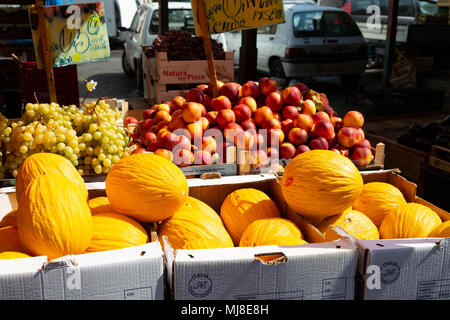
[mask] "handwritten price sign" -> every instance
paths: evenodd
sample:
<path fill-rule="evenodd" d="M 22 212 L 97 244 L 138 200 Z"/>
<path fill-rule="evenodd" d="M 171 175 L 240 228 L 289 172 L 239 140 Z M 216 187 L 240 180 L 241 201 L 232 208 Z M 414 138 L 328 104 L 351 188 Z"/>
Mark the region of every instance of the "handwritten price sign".
<path fill-rule="evenodd" d="M 213 34 L 238 30 L 242 30 L 267 25 L 285 23 L 283 5 L 282 0 L 204 0 L 206 12 L 206 17 L 208 24 L 209 33 Z M 196 26 L 196 32 L 197 36 L 201 36 L 201 28 L 200 28 L 197 15 L 195 13 L 194 18 Z M 197 0 L 191 0 L 193 12 L 197 12 Z"/>
<path fill-rule="evenodd" d="M 103 6 L 103 2 L 81 4 L 61 6 L 45 6 L 45 21 L 47 36 L 52 62 L 54 67 L 58 67 L 66 65 L 75 64 L 103 59 L 110 58 L 110 48 Z M 31 8 L 29 13 L 37 65 L 39 69 L 45 68 L 42 61 L 43 51 L 40 45 L 38 27 L 38 14 L 36 8 Z"/>

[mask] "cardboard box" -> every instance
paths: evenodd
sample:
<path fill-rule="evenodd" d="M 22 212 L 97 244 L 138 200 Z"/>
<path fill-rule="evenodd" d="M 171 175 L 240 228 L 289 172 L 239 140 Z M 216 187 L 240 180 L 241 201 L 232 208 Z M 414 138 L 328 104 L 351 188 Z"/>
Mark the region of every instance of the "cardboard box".
<path fill-rule="evenodd" d="M 130 299 L 141 300 L 161 300 L 165 298 L 164 285 L 164 273 L 163 252 L 160 243 L 151 236 L 152 242 L 139 246 L 115 250 L 66 256 L 50 261 L 45 257 L 37 257 L 21 259 L 0 260 L 0 299 L 38 300 L 42 299 L 71 300 L 126 300 Z M 17 206 L 14 187 L 0 188 L 0 219 Z M 105 194 L 104 183 L 92 183 L 88 188 L 91 197 Z"/>
<path fill-rule="evenodd" d="M 315 300 L 324 299 L 354 299 L 355 281 L 354 276 L 356 271 L 357 259 L 356 246 L 346 239 L 323 243 L 315 243 L 299 246 L 269 246 L 249 248 L 238 247 L 219 249 L 181 250 L 173 251 L 166 237 L 164 244 L 168 282 L 172 298 L 177 300 L 190 299 L 208 299 L 225 300 L 254 299 L 258 300 L 271 299 Z M 229 193 L 239 188 L 256 188 L 268 194 L 278 205 L 284 217 L 288 208 L 282 197 L 280 185 L 273 174 L 261 175 L 238 176 L 209 180 L 189 179 L 190 195 L 206 203 L 219 213 L 222 202 Z"/>
<path fill-rule="evenodd" d="M 341 238 L 345 238 L 351 241 L 357 246 L 358 255 L 356 300 L 395 300 L 450 299 L 450 238 L 391 239 L 369 240 L 362 240 L 354 239 L 339 227 L 335 228 L 329 227 L 326 237 L 307 221 L 299 217 L 305 225 L 304 229 L 314 236 L 316 241 L 329 241 Z M 407 202 L 414 202 L 422 204 L 434 210 L 440 217 L 444 221 L 450 220 L 450 214 L 416 195 L 417 186 L 400 175 L 394 170 L 385 170 L 387 171 L 362 172 L 364 183 L 377 181 L 389 183 L 397 187 L 403 194 Z"/>
<path fill-rule="evenodd" d="M 425 239 L 412 239 L 356 240 L 358 247 L 358 286 L 357 295 L 358 299 L 371 300 L 450 300 L 450 238 L 427 238 Z"/>

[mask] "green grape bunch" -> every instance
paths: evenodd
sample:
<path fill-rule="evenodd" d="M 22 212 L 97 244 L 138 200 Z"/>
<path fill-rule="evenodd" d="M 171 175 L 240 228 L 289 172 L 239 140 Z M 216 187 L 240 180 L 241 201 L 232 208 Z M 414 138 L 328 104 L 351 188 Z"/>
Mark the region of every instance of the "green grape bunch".
<path fill-rule="evenodd" d="M 29 155 L 39 152 L 48 152 L 60 154 L 69 160 L 82 175 L 107 173 L 111 167 L 122 158 L 131 154 L 133 148 L 130 144 L 131 138 L 125 127 L 116 124 L 124 117 L 120 110 L 112 108 L 103 100 L 98 100 L 84 105 L 83 110 L 75 105 L 63 106 L 56 103 L 29 103 L 25 105 L 25 110 L 20 120 L 8 124 L 8 120 L 0 114 L 0 133 L 2 162 L 0 168 L 0 177 L 5 178 L 9 176 L 16 177 L 21 164 Z"/>

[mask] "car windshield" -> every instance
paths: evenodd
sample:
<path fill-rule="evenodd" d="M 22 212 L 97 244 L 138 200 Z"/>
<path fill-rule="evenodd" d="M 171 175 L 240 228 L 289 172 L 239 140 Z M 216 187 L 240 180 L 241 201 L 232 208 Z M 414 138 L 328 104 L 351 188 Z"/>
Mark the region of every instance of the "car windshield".
<path fill-rule="evenodd" d="M 361 33 L 358 27 L 352 18 L 346 12 L 330 11 L 311 11 L 309 12 L 296 12 L 293 16 L 293 28 L 295 37 L 331 37 L 354 36 L 360 36 Z"/>
<path fill-rule="evenodd" d="M 169 9 L 168 17 L 169 29 L 172 30 L 186 30 L 191 32 L 195 32 L 195 28 L 192 10 L 190 9 Z M 151 33 L 158 33 L 159 25 L 159 15 L 158 10 L 155 10 L 150 23 L 150 29 Z"/>
<path fill-rule="evenodd" d="M 436 2 L 420 1 L 418 1 L 421 15 L 422 14 L 426 14 L 432 16 L 433 16 L 437 15 L 438 11 L 438 7 Z"/>

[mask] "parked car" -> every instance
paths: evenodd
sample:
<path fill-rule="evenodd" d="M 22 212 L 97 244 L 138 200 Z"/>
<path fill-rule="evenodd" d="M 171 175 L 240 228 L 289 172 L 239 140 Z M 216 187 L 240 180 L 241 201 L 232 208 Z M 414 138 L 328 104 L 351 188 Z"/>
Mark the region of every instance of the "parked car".
<path fill-rule="evenodd" d="M 124 50 L 122 58 L 122 66 L 125 73 L 129 75 L 135 75 L 137 79 L 138 90 L 142 90 L 143 81 L 142 74 L 142 46 L 152 46 L 154 40 L 158 37 L 159 31 L 159 5 L 157 1 L 156 3 L 144 3 L 139 6 L 129 28 L 120 28 L 125 33 Z M 195 35 L 195 26 L 193 22 L 193 15 L 191 3 L 186 1 L 174 2 L 169 0 L 168 5 L 168 12 L 169 30 L 187 30 Z M 217 34 L 210 37 L 222 43 L 224 50 L 226 50 L 226 46 L 224 34 Z"/>
<path fill-rule="evenodd" d="M 365 68 L 367 61 L 367 44 L 354 20 L 344 10 L 336 8 L 319 6 L 313 3 L 306 2 L 293 4 L 284 3 L 285 17 L 285 23 L 281 24 L 268 25 L 257 28 L 257 70 L 269 73 L 275 77 L 290 79 L 321 75 L 339 75 L 344 82 L 353 84 L 358 81 Z M 227 49 L 235 51 L 235 62 L 239 64 L 239 49 L 241 45 L 241 32 L 226 32 Z"/>
<path fill-rule="evenodd" d="M 337 6 L 344 9 L 354 18 L 364 37 L 368 42 L 369 66 L 373 66 L 380 65 L 383 57 L 387 31 L 388 15 L 388 0 L 342 0 L 340 3 L 335 0 L 319 0 L 321 5 L 333 6 Z M 437 0 L 399 0 L 396 40 L 396 45 L 400 46 L 405 44 L 407 40 L 408 30 L 408 26 L 416 22 L 418 17 L 424 14 L 432 16 L 438 14 Z M 369 18 L 375 13 L 367 9 L 374 4 L 380 8 L 380 28 L 374 28 L 367 23 Z"/>

